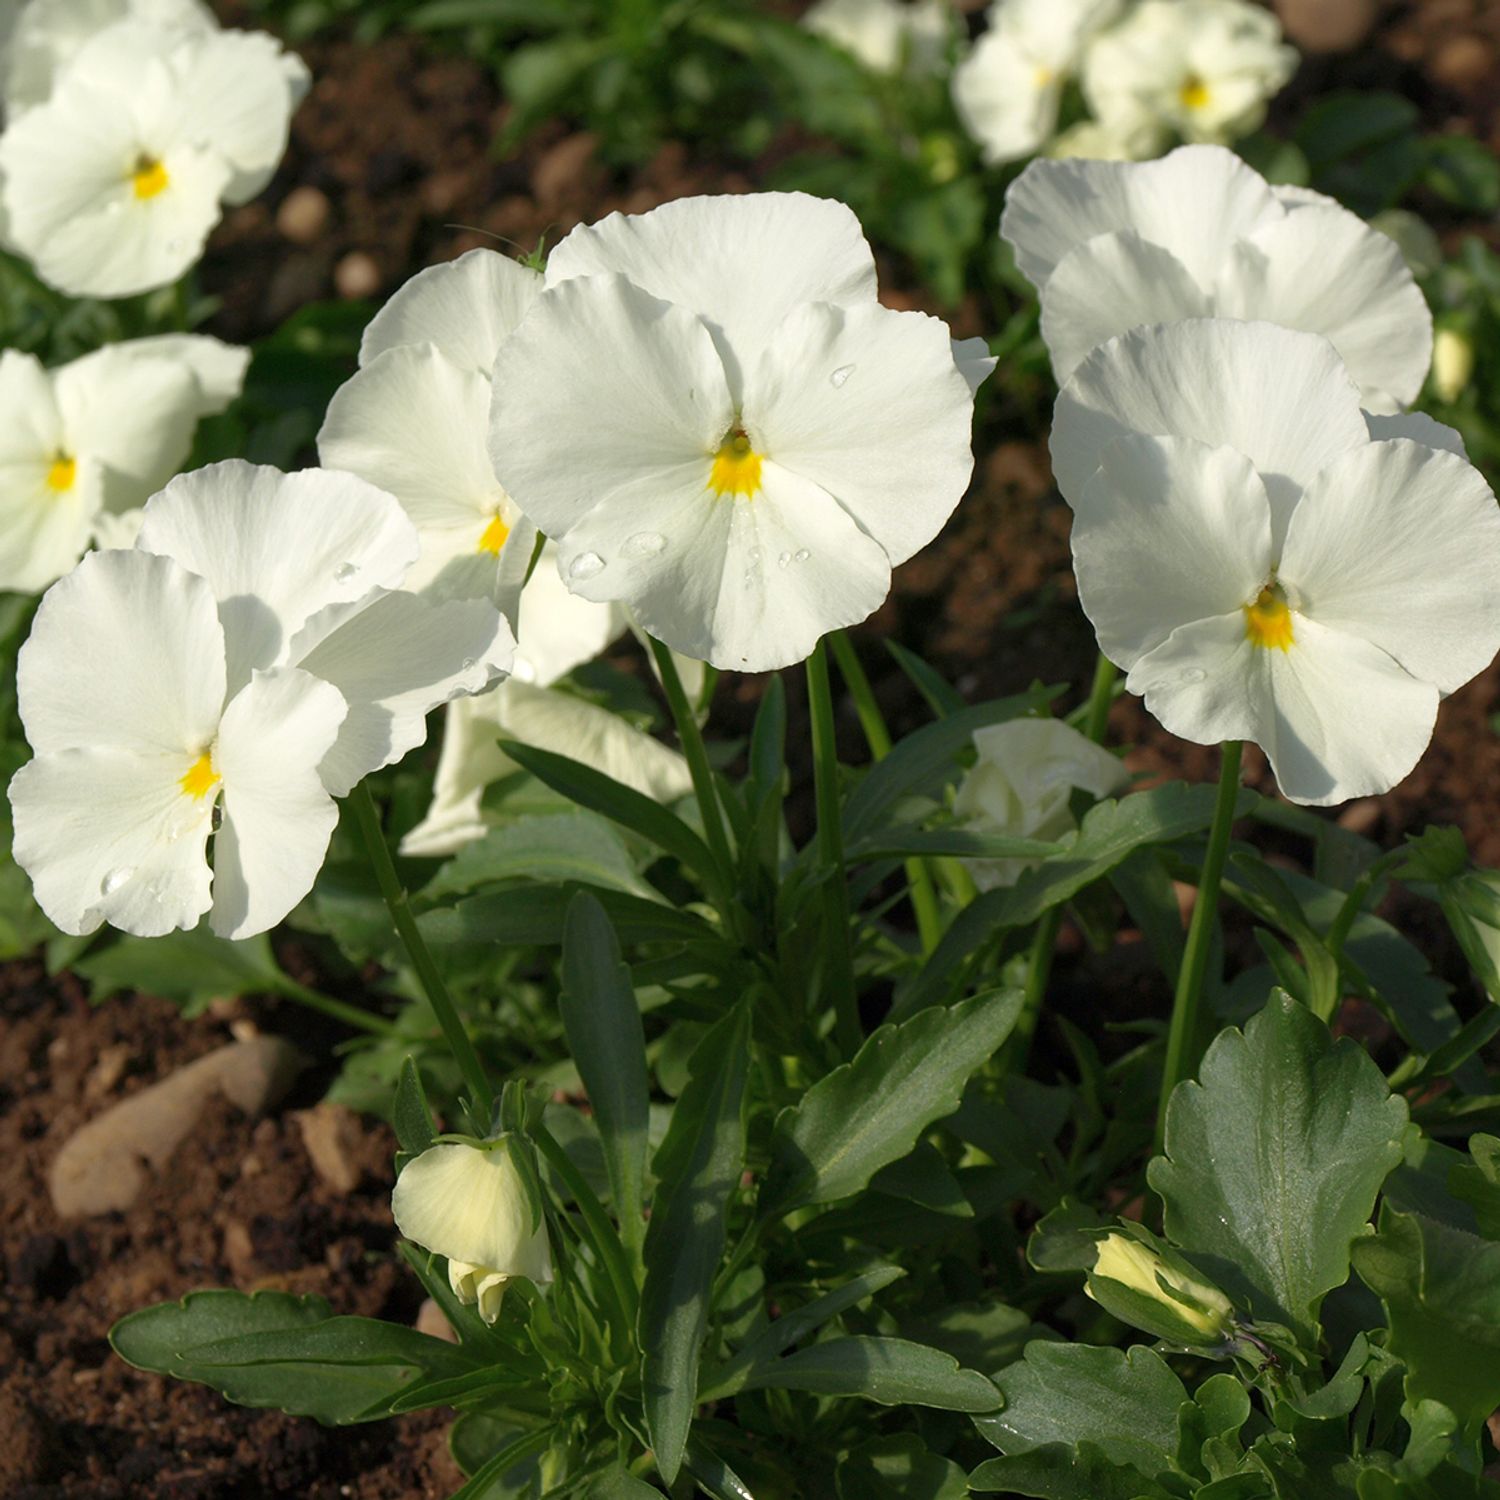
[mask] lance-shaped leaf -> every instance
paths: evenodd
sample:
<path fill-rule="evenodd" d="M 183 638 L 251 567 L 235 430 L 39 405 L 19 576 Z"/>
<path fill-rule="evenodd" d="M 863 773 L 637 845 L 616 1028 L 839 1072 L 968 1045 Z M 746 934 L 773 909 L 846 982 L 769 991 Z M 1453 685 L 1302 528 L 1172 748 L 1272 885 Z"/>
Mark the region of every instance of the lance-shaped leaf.
<path fill-rule="evenodd" d="M 1147 1178 L 1164 1201 L 1166 1238 L 1187 1251 L 1239 1307 L 1248 1307 L 1257 1317 L 1287 1325 L 1313 1347 L 1322 1297 L 1348 1279 L 1350 1244 L 1366 1230 L 1377 1192 L 1399 1160 L 1407 1112 L 1366 1052 L 1350 1039 L 1334 1042 L 1324 1024 L 1280 990 L 1243 1031 L 1226 1030 L 1214 1041 L 1201 1067 L 1201 1083 L 1185 1082 L 1175 1090 L 1168 1110 L 1165 1155 L 1152 1161 Z"/>
<path fill-rule="evenodd" d="M 956 1111 L 969 1076 L 1000 1047 L 1013 1028 L 1022 1001 L 1018 990 L 993 990 L 951 1009 L 931 1009 L 900 1025 L 886 1025 L 870 1036 L 855 1057 L 812 1086 L 798 1104 L 783 1111 L 776 1121 L 771 1146 L 771 1163 L 758 1205 L 762 1215 L 783 1214 L 800 1206 L 834 1201 L 863 1189 L 875 1172 L 908 1154 L 929 1124 Z"/>
<path fill-rule="evenodd" d="M 939 1350 L 898 1338 L 850 1335 L 831 1339 L 757 1366 L 743 1383 L 741 1390 L 772 1388 L 806 1391 L 829 1396 L 859 1397 L 885 1405 L 911 1404 L 971 1413 L 992 1411 L 1001 1401 L 994 1385 L 980 1372 L 963 1369 L 955 1358 Z"/>
<path fill-rule="evenodd" d="M 749 1009 L 743 1002 L 706 1035 L 691 1059 L 689 1080 L 676 1104 L 668 1130 L 653 1163 L 659 1183 L 644 1246 L 645 1277 L 638 1320 L 646 1418 L 659 1469 L 669 1485 L 676 1479 L 691 1424 L 703 1341 L 708 1322 L 712 1285 L 724 1250 L 726 1207 L 741 1174 L 744 1148 L 743 1100 L 749 1053 Z"/>
<path fill-rule="evenodd" d="M 1405 1388 L 1409 1403 L 1432 1399 L 1448 1407 L 1471 1437 L 1500 1403 L 1500 1245 L 1421 1215 L 1398 1212 L 1384 1205 L 1378 1234 L 1355 1245 L 1354 1268 L 1385 1305 L 1390 1331 L 1390 1349 L 1407 1364 Z"/>
<path fill-rule="evenodd" d="M 111 1329 L 111 1343 L 122 1358 L 136 1367 L 210 1385 L 238 1405 L 274 1408 L 337 1425 L 389 1416 L 402 1391 L 420 1381 L 453 1380 L 483 1368 L 484 1362 L 446 1342 L 405 1327 L 365 1318 L 333 1317 L 325 1300 L 270 1291 L 249 1295 L 226 1289 L 189 1293 L 181 1302 L 160 1304 L 129 1315 Z"/>
<path fill-rule="evenodd" d="M 591 1104 L 599 1132 L 615 1210 L 626 1246 L 638 1250 L 643 1232 L 642 1203 L 647 1151 L 649 1088 L 643 1028 L 629 972 L 608 919 L 598 901 L 581 891 L 569 907 L 563 948 L 560 1011 L 569 1047 Z"/>

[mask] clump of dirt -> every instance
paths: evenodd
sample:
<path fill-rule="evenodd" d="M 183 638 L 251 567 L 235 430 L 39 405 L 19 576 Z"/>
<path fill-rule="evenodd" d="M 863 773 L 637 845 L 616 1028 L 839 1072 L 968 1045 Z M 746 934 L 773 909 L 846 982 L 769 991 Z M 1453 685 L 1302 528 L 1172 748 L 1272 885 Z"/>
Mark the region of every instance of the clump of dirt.
<path fill-rule="evenodd" d="M 106 1341 L 110 1324 L 130 1311 L 204 1287 L 270 1288 L 325 1297 L 337 1312 L 415 1322 L 422 1293 L 396 1256 L 389 1206 L 394 1140 L 383 1127 L 367 1123 L 347 1146 L 356 1188 L 337 1192 L 313 1168 L 292 1110 L 316 1102 L 327 1076 L 310 1073 L 274 1115 L 252 1121 L 220 1097 L 130 1211 L 77 1222 L 60 1221 L 48 1198 L 45 1172 L 62 1143 L 86 1120 L 232 1038 L 226 1019 L 297 1035 L 299 1013 L 231 1006 L 224 1015 L 185 1021 L 173 1005 L 143 997 L 119 997 L 91 1010 L 74 980 L 48 980 L 36 964 L 12 964 L 0 976 L 0 1116 L 0 1268 L 0 1491 L 10 1500 L 199 1500 L 296 1494 L 312 1500 L 412 1500 L 449 1495 L 463 1480 L 444 1447 L 448 1417 L 439 1412 L 356 1428 L 326 1429 L 311 1421 L 230 1406 L 211 1389 L 134 1371 L 115 1356 Z"/>

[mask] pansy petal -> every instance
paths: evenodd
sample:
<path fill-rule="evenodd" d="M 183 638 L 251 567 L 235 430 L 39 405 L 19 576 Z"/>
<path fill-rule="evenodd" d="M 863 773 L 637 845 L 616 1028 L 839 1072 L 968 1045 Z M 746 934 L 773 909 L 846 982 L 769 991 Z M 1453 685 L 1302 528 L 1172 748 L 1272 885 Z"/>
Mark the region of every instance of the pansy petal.
<path fill-rule="evenodd" d="M 1372 642 L 1413 676 L 1450 693 L 1485 667 L 1500 649 L 1500 515 L 1493 495 L 1479 472 L 1456 455 L 1405 440 L 1372 443 L 1335 461 L 1310 487 L 1293 515 L 1280 571 L 1297 603 L 1323 626 Z"/>
<path fill-rule="evenodd" d="M 334 393 L 318 437 L 319 457 L 326 467 L 354 473 L 396 497 L 419 530 L 469 526 L 476 539 L 506 499 L 489 460 L 487 436 L 491 390 L 488 377 L 450 361 L 434 344 L 410 344 L 392 348 L 370 361 Z"/>
<path fill-rule="evenodd" d="M 488 826 L 482 814 L 483 789 L 517 767 L 498 747 L 500 728 L 496 715 L 496 696 L 514 690 L 515 682 L 507 680 L 485 695 L 457 697 L 445 709 L 441 747 L 434 775 L 432 797 L 426 814 L 401 839 L 400 854 L 417 858 L 442 858 L 484 835 Z"/>
<path fill-rule="evenodd" d="M 966 130 L 978 142 L 986 165 L 998 165 L 1032 155 L 1055 133 L 1064 79 L 1027 50 L 1020 40 L 1003 29 L 993 26 L 978 39 L 972 50 L 952 71 L 953 104 Z"/>
<path fill-rule="evenodd" d="M 101 464 L 104 508 L 116 513 L 139 507 L 174 474 L 188 457 L 200 404 L 198 381 L 188 365 L 163 358 L 145 358 L 124 345 L 109 345 L 59 368 L 54 375 L 56 398 L 64 421 L 70 452 L 89 455 Z"/>
<path fill-rule="evenodd" d="M 1269 577 L 1271 558 L 1270 508 L 1263 485 L 1248 459 L 1228 448 L 1211 448 L 1188 439 L 1133 436 L 1119 439 L 1106 450 L 1103 464 L 1080 497 L 1071 537 L 1080 601 L 1097 632 L 1100 648 L 1109 659 L 1128 669 L 1185 623 L 1229 613 L 1252 600 Z"/>
<path fill-rule="evenodd" d="M 591 276 L 565 282 L 545 294 L 496 357 L 490 432 L 490 457 L 501 484 L 542 531 L 560 542 L 581 518 L 599 509 L 628 510 L 686 486 L 704 495 L 714 455 L 734 417 L 721 363 L 703 321 L 685 309 L 664 303 L 620 276 Z M 638 532 L 651 530 L 643 517 Z"/>
<path fill-rule="evenodd" d="M 149 360 L 162 359 L 185 365 L 198 383 L 198 395 L 195 414 L 200 418 L 221 413 L 241 394 L 251 355 L 250 349 L 226 343 L 210 336 L 191 334 L 164 334 L 129 340 L 110 347 L 123 355 L 138 356 Z"/>
<path fill-rule="evenodd" d="M 1181 262 L 1169 251 L 1142 238 L 1133 229 L 1094 237 L 1065 255 L 1049 279 L 1042 294 L 1041 328 L 1058 381 L 1065 381 L 1088 354 L 1111 338 L 1136 327 L 1205 316 L 1213 312 L 1209 299 Z"/>
<path fill-rule="evenodd" d="M 514 656 L 514 639 L 507 623 L 490 602 L 481 600 L 438 601 L 400 591 L 383 595 L 323 636 L 315 619 L 293 643 L 290 654 L 295 665 L 338 688 L 349 708 L 335 744 L 320 764 L 324 783 L 334 796 L 343 796 L 365 775 L 395 761 L 426 739 L 426 713 L 457 695 L 481 691 L 501 673 L 508 671 Z M 307 634 L 322 636 L 308 649 L 302 649 Z"/>
<path fill-rule="evenodd" d="M 545 271 L 548 288 L 572 278 L 619 272 L 650 294 L 693 311 L 707 324 L 723 359 L 730 387 L 738 399 L 743 379 L 754 366 L 773 331 L 791 309 L 813 301 L 849 306 L 876 301 L 874 258 L 855 214 L 845 204 L 800 193 L 769 192 L 734 196 L 698 196 L 671 201 L 643 215 L 612 214 L 597 223 L 577 227 L 553 249 Z"/>
<path fill-rule="evenodd" d="M 225 632 L 231 694 L 247 683 L 251 670 L 279 664 L 292 637 L 318 610 L 399 585 L 419 552 L 416 532 L 395 499 L 351 474 L 313 469 L 286 475 L 275 469 L 231 459 L 178 477 L 150 502 L 137 545 L 141 550 L 169 556 L 208 582 L 218 600 Z"/>
<path fill-rule="evenodd" d="M 1420 391 L 1431 361 L 1433 336 L 1431 313 L 1395 243 L 1340 206 L 1306 208 L 1257 226 L 1233 247 L 1216 287 L 1218 315 L 1232 318 L 1259 319 L 1326 336 L 1334 344 L 1354 379 L 1367 392 L 1381 392 L 1403 405 L 1412 402 Z"/>
<path fill-rule="evenodd" d="M 173 54 L 173 68 L 180 81 L 175 100 L 175 126 L 181 137 L 197 147 L 209 149 L 231 165 L 234 173 L 223 189 L 224 200 L 235 205 L 246 202 L 263 191 L 286 151 L 291 114 L 311 83 L 306 67 L 267 33 L 230 30 L 202 33 Z"/>
<path fill-rule="evenodd" d="M 214 753 L 215 766 L 223 781 L 223 822 L 215 838 L 212 928 L 218 935 L 238 940 L 266 930 L 282 919 L 311 890 L 339 814 L 316 769 L 334 742 L 346 711 L 345 701 L 335 687 L 295 668 L 281 668 L 256 674 L 226 707 Z"/>
<path fill-rule="evenodd" d="M 1377 441 L 1392 439 L 1407 439 L 1429 447 L 1447 451 L 1467 460 L 1468 454 L 1461 433 L 1422 412 L 1376 413 L 1366 410 L 1365 419 L 1371 438 Z"/>
<path fill-rule="evenodd" d="M 571 592 L 558 573 L 556 543 L 546 542 L 533 575 L 521 594 L 517 632 L 517 661 L 512 673 L 520 680 L 546 688 L 579 665 L 594 659 L 627 629 L 619 606 L 592 602 Z"/>
<path fill-rule="evenodd" d="M 976 393 L 985 380 L 992 374 L 998 363 L 998 358 L 991 354 L 987 340 L 981 336 L 952 341 L 952 350 L 955 364 L 965 379 L 972 394 Z"/>
<path fill-rule="evenodd" d="M 8 464 L 0 459 L 0 590 L 34 593 L 45 588 L 73 568 L 86 549 L 94 524 L 100 486 L 77 481 L 61 495 L 46 480 L 50 466 Z"/>
<path fill-rule="evenodd" d="M 189 762 L 184 756 L 115 749 L 74 748 L 43 755 L 23 766 L 12 779 L 9 793 L 15 820 L 13 858 L 30 876 L 38 903 L 57 927 L 73 935 L 93 932 L 104 922 L 146 938 L 194 926 L 210 904 L 210 873 L 204 851 L 211 826 L 211 799 L 195 799 L 184 792 L 179 782 Z"/>
<path fill-rule="evenodd" d="M 1293 505 L 1314 476 L 1342 452 L 1368 445 L 1369 438 L 1357 391 L 1331 344 L 1323 338 L 1262 323 L 1192 320 L 1136 331 L 1111 340 L 1082 363 L 1058 396 L 1050 442 L 1054 473 L 1062 495 L 1073 503 L 1098 467 L 1104 450 L 1121 435 L 1136 433 L 1190 437 L 1211 447 L 1229 446 L 1249 458 L 1264 481 L 1273 510 L 1273 541 L 1278 549 Z"/>
<path fill-rule="evenodd" d="M 972 393 L 954 363 L 948 330 L 940 320 L 915 312 L 898 312 L 873 304 L 842 308 L 823 302 L 798 307 L 783 320 L 748 382 L 746 413 L 749 439 L 768 459 L 808 480 L 833 497 L 886 551 L 893 566 L 904 561 L 936 535 L 963 495 L 972 471 Z"/>
<path fill-rule="evenodd" d="M 1263 179 L 1234 154 L 1216 145 L 1181 146 L 1156 162 L 1141 164 L 1081 160 L 1033 161 L 1009 189 L 999 232 L 1015 248 L 1018 267 L 1040 291 L 1067 253 L 1096 236 L 1129 229 L 1174 255 L 1204 290 L 1209 289 L 1232 244 L 1257 225 L 1286 214 Z"/>
<path fill-rule="evenodd" d="M 197 756 L 212 740 L 225 696 L 224 639 L 210 589 L 205 582 L 168 559 L 119 551 L 89 555 L 44 596 L 18 660 L 19 705 L 28 740 L 40 755 L 73 748 L 111 748 L 143 755 Z"/>
<path fill-rule="evenodd" d="M 496 251 L 480 248 L 415 274 L 393 295 L 365 328 L 359 357 L 361 366 L 367 366 L 383 352 L 408 345 L 433 344 L 458 368 L 488 376 L 501 343 L 519 324 L 543 290 L 542 274 Z"/>

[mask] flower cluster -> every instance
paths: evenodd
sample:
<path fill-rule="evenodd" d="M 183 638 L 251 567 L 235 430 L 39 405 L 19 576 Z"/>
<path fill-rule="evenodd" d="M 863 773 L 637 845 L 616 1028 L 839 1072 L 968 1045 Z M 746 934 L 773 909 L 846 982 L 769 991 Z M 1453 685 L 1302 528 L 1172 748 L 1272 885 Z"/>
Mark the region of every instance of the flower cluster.
<path fill-rule="evenodd" d="M 290 117 L 309 84 L 306 67 L 267 34 L 220 30 L 206 9 L 189 0 L 30 0 L 18 17 L 4 61 L 6 129 L 0 136 L 0 199 L 8 244 L 30 259 L 44 281 L 71 295 L 123 297 L 172 283 L 194 264 L 224 204 L 244 203 L 264 189 L 285 150 Z"/>
<path fill-rule="evenodd" d="M 803 25 L 854 56 L 870 71 L 888 76 L 904 72 L 914 75 L 929 74 L 938 68 L 954 34 L 953 12 L 946 0 L 818 0 L 803 14 Z"/>
<path fill-rule="evenodd" d="M 994 0 L 988 11 L 988 28 L 953 73 L 953 96 L 959 114 L 991 165 L 1019 160 L 1046 148 L 1054 155 L 1131 159 L 1152 157 L 1174 141 L 1225 142 L 1255 130 L 1264 117 L 1266 105 L 1296 70 L 1297 53 L 1282 42 L 1278 22 L 1269 11 L 1243 0 L 1005 0 Z M 1078 82 L 1091 116 L 1058 134 L 1066 87 Z"/>

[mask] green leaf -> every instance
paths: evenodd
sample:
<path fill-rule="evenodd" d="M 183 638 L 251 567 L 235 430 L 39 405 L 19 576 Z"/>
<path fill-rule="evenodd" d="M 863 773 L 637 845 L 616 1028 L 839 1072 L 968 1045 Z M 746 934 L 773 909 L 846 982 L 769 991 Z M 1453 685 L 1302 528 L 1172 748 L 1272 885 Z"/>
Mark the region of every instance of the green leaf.
<path fill-rule="evenodd" d="M 1347 1038 L 1335 1043 L 1323 1024 L 1279 990 L 1243 1031 L 1222 1031 L 1202 1063 L 1201 1081 L 1179 1084 L 1168 1108 L 1165 1155 L 1151 1162 L 1147 1180 L 1164 1201 L 1166 1237 L 1195 1258 L 1237 1304 L 1294 1329 L 1309 1347 L 1314 1346 L 1322 1296 L 1348 1279 L 1350 1243 L 1366 1229 L 1380 1184 L 1399 1161 L 1407 1111 L 1363 1049 Z"/>
<path fill-rule="evenodd" d="M 870 1336 L 849 1336 L 830 1339 L 757 1367 L 741 1387 L 745 1390 L 772 1388 L 813 1392 L 822 1395 L 864 1398 L 885 1405 L 910 1404 L 970 1413 L 990 1412 L 1001 1400 L 993 1384 L 979 1372 L 963 1369 L 954 1358 L 938 1350 L 901 1339 Z"/>
<path fill-rule="evenodd" d="M 661 1491 L 644 1481 L 633 1476 L 625 1469 L 616 1467 L 593 1479 L 584 1493 L 584 1500 L 662 1500 Z"/>
<path fill-rule="evenodd" d="M 500 749 L 550 788 L 584 808 L 592 810 L 643 837 L 702 876 L 713 874 L 712 858 L 702 839 L 681 819 L 649 797 L 575 760 L 517 742 L 501 739 Z"/>
<path fill-rule="evenodd" d="M 419 1073 L 412 1058 L 408 1055 L 402 1063 L 393 1109 L 393 1124 L 402 1153 L 413 1157 L 427 1149 L 434 1139 L 433 1120 Z"/>
<path fill-rule="evenodd" d="M 589 1098 L 601 1140 L 614 1208 L 626 1246 L 638 1251 L 643 1233 L 643 1190 L 648 1146 L 649 1088 L 643 1027 L 628 968 L 622 963 L 619 944 L 600 904 L 587 893 L 580 892 L 569 907 L 564 940 L 559 1008 L 570 1051 Z"/>
<path fill-rule="evenodd" d="M 647 900 L 661 901 L 659 892 L 640 876 L 626 843 L 609 821 L 593 813 L 581 812 L 521 817 L 489 831 L 484 837 L 466 845 L 442 867 L 421 893 L 424 901 L 469 892 L 481 886 L 502 881 L 523 879 L 536 883 L 577 883 L 622 891 Z"/>
<path fill-rule="evenodd" d="M 869 1037 L 855 1057 L 813 1085 L 797 1105 L 785 1109 L 777 1118 L 771 1142 L 771 1159 L 758 1204 L 762 1216 L 783 1214 L 799 1206 L 835 1201 L 863 1189 L 875 1172 L 910 1153 L 924 1129 L 958 1108 L 967 1078 L 996 1051 L 1012 1030 L 1022 1001 L 1016 990 L 992 990 L 950 1010 L 931 1009 L 900 1025 L 882 1027 Z"/>
<path fill-rule="evenodd" d="M 994 1378 L 1006 1401 L 1002 1411 L 976 1419 L 975 1426 L 992 1444 L 1008 1455 L 1022 1454 L 1058 1443 L 1074 1449 L 1081 1443 L 1093 1444 L 1112 1464 L 1134 1467 L 1153 1477 L 1175 1468 L 1179 1408 L 1189 1398 L 1180 1380 L 1157 1354 L 1143 1345 L 1123 1350 L 1085 1345 L 1035 1341 L 1028 1345 L 1024 1358 Z"/>
<path fill-rule="evenodd" d="M 645 1277 L 638 1321 L 647 1425 L 662 1475 L 671 1485 L 680 1467 L 696 1400 L 697 1379 L 713 1281 L 725 1246 L 727 1201 L 740 1180 L 744 1148 L 744 1096 L 749 1057 L 749 1007 L 744 1001 L 711 1029 L 693 1054 L 689 1080 L 675 1106 L 667 1134 L 652 1163 L 659 1183 L 644 1246 Z"/>
<path fill-rule="evenodd" d="M 1214 786 L 1170 783 L 1097 804 L 1085 814 L 1076 839 L 1062 852 L 1027 873 L 995 903 L 993 921 L 1002 926 L 1030 925 L 1048 909 L 1110 872 L 1138 848 L 1175 841 L 1206 829 L 1212 820 L 1216 791 Z M 1242 792 L 1235 816 L 1242 816 L 1254 802 L 1254 793 Z"/>
<path fill-rule="evenodd" d="M 838 1500 L 963 1500 L 969 1489 L 964 1471 L 950 1460 L 930 1452 L 914 1433 L 897 1433 L 863 1442 L 845 1455 L 836 1472 L 835 1481 Z"/>
<path fill-rule="evenodd" d="M 1355 1245 L 1354 1266 L 1362 1280 L 1382 1299 L 1390 1326 L 1389 1348 L 1408 1365 L 1404 1388 L 1409 1402 L 1434 1400 L 1449 1408 L 1472 1439 L 1500 1403 L 1500 1245 L 1417 1214 L 1400 1213 L 1387 1206 L 1382 1211 L 1378 1234 Z"/>
<path fill-rule="evenodd" d="M 177 1002 L 191 1015 L 214 999 L 260 991 L 277 991 L 284 982 L 265 933 L 238 942 L 218 937 L 205 925 L 148 939 L 124 935 L 75 961 L 72 970 L 89 981 L 94 998 L 103 998 L 120 990 L 137 990 Z"/>
<path fill-rule="evenodd" d="M 388 1416 L 401 1392 L 419 1380 L 458 1378 L 478 1368 L 473 1358 L 451 1344 L 405 1327 L 364 1318 L 334 1317 L 324 1299 L 269 1292 L 246 1295 L 235 1291 L 213 1290 L 188 1294 L 181 1302 L 160 1304 L 126 1316 L 111 1329 L 110 1340 L 118 1355 L 136 1367 L 210 1385 L 237 1405 L 270 1407 L 335 1426 Z"/>
<path fill-rule="evenodd" d="M 553 886 L 535 886 L 467 898 L 455 906 L 422 913 L 418 920 L 424 939 L 435 946 L 491 945 L 501 947 L 561 944 L 570 890 Z M 721 943 L 713 928 L 691 913 L 621 893 L 599 890 L 593 892 L 623 942 L 632 943 L 652 942 Z"/>
<path fill-rule="evenodd" d="M 1072 1448 L 1056 1444 L 987 1461 L 969 1475 L 970 1491 L 1040 1497 L 1044 1500 L 1172 1500 L 1172 1494 L 1134 1467 L 1116 1465 L 1094 1445 L 1086 1442 Z"/>

